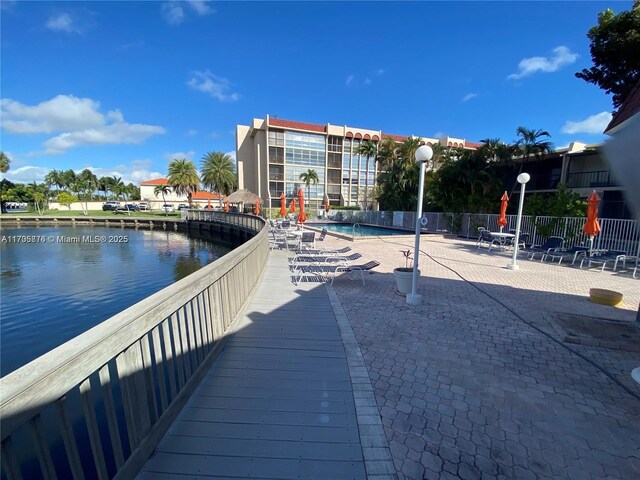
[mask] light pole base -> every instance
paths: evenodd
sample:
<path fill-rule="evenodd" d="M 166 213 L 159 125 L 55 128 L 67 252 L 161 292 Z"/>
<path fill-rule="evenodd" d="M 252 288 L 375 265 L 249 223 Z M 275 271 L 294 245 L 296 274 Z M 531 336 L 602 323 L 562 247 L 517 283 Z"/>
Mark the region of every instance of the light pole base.
<path fill-rule="evenodd" d="M 422 303 L 422 295 L 418 294 L 408 293 L 406 296 L 406 303 L 410 305 L 421 305 Z"/>
<path fill-rule="evenodd" d="M 518 270 L 519 268 L 520 267 L 516 264 L 511 263 L 513 264 L 507 264 L 507 269 L 514 270 Z"/>

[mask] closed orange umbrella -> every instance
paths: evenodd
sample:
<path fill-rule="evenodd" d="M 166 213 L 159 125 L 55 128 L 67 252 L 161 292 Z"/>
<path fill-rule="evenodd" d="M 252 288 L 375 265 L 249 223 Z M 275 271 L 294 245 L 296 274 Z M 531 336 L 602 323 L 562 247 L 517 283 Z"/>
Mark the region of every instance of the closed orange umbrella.
<path fill-rule="evenodd" d="M 587 208 L 587 218 L 582 230 L 590 237 L 590 254 L 592 253 L 594 237 L 601 231 L 601 229 L 598 218 L 598 207 L 600 199 L 595 190 L 594 190 L 587 200 L 588 205 Z"/>
<path fill-rule="evenodd" d="M 325 195 L 325 212 L 328 212 L 330 208 L 330 205 L 328 196 Z"/>
<path fill-rule="evenodd" d="M 224 208 L 224 212 L 228 213 L 230 209 L 229 202 L 227 199 L 225 202 Z"/>
<path fill-rule="evenodd" d="M 295 203 L 295 199 L 294 197 L 290 203 L 290 207 L 289 212 L 291 213 L 295 213 L 296 211 Z"/>
<path fill-rule="evenodd" d="M 302 188 L 300 187 L 298 191 L 298 196 L 300 212 L 298 216 L 298 223 L 302 223 L 306 222 L 307 218 L 307 217 L 304 210 L 304 193 Z"/>
<path fill-rule="evenodd" d="M 283 192 L 280 197 L 280 212 L 279 212 L 281 217 L 285 217 L 287 215 L 286 202 L 285 196 Z"/>
<path fill-rule="evenodd" d="M 507 225 L 506 212 L 507 207 L 509 199 L 506 190 L 501 198 L 501 200 L 500 215 L 497 221 L 499 227 L 501 232 L 506 225 Z"/>
<path fill-rule="evenodd" d="M 259 215 L 260 213 L 260 199 L 256 199 L 254 206 L 254 215 Z"/>

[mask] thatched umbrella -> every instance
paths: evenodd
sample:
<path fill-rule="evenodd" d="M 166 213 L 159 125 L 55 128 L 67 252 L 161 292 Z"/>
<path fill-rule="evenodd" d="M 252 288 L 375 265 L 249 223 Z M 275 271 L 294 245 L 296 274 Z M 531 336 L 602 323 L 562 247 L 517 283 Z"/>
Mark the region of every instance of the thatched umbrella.
<path fill-rule="evenodd" d="M 248 190 L 244 189 L 239 190 L 234 192 L 227 196 L 229 203 L 240 204 L 255 204 L 256 200 L 262 202 L 259 196 Z"/>

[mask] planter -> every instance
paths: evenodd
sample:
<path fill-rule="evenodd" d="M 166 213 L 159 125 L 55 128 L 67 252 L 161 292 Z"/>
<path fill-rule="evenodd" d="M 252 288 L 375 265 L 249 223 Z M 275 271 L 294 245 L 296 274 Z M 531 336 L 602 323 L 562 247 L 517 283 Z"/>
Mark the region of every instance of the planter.
<path fill-rule="evenodd" d="M 590 297 L 590 301 L 596 303 L 607 305 L 614 306 L 618 304 L 622 301 L 623 295 L 622 293 L 604 289 L 592 288 L 589 291 Z"/>
<path fill-rule="evenodd" d="M 397 293 L 406 296 L 407 293 L 411 293 L 412 288 L 413 270 L 412 268 L 405 268 L 403 267 L 394 269 L 394 274 L 396 281 L 397 289 Z M 418 277 L 420 276 L 420 272 L 418 269 Z"/>

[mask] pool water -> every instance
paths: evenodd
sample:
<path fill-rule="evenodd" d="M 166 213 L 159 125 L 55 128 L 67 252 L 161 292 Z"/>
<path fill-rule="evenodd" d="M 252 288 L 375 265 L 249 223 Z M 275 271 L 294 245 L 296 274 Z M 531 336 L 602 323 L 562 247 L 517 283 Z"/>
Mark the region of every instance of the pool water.
<path fill-rule="evenodd" d="M 357 224 L 354 230 L 354 225 L 349 223 L 307 223 L 308 226 L 320 229 L 325 228 L 329 231 L 348 235 L 368 237 L 371 236 L 383 236 L 406 235 L 410 235 L 414 233 L 411 231 L 377 226 Z"/>

